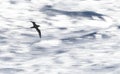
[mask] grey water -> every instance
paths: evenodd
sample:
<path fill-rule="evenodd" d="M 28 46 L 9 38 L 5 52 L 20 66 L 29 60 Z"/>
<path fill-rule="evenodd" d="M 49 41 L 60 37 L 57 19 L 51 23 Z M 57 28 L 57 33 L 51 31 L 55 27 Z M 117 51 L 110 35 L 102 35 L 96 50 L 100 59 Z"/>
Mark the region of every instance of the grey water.
<path fill-rule="evenodd" d="M 43 0 L 39 1 L 31 0 L 23 0 L 19 1 L 15 0 L 7 0 L 5 1 L 0 1 L 0 8 L 1 6 L 0 15 L 0 51 L 0 74 L 56 74 L 119 74 L 120 70 L 119 61 L 120 54 L 119 49 L 120 51 L 120 44 L 119 46 L 120 41 L 119 16 L 118 18 L 119 12 L 119 1 L 115 0 L 115 1 L 110 0 L 110 1 L 91 0 L 90 2 L 86 0 L 85 1 L 81 0 L 74 0 L 76 1 L 70 0 L 63 1 L 53 0 L 54 1 L 48 0 Z M 37 25 L 40 25 L 39 30 L 40 28 L 42 35 L 40 39 L 39 36 L 36 30 L 29 28 L 34 25 L 30 22 L 31 20 L 36 22 Z M 113 11 L 109 11 L 110 7 Z M 82 10 L 74 9 L 78 8 Z"/>
<path fill-rule="evenodd" d="M 102 17 L 106 15 L 98 13 L 97 13 L 94 11 L 72 11 L 58 10 L 51 7 L 53 6 L 47 5 L 45 6 L 40 10 L 44 12 L 42 13 L 44 13 L 50 16 L 54 16 L 58 14 L 62 14 L 65 15 L 76 18 L 77 17 L 86 17 L 90 19 L 93 19 L 92 16 L 95 16 L 102 20 L 106 20 Z"/>

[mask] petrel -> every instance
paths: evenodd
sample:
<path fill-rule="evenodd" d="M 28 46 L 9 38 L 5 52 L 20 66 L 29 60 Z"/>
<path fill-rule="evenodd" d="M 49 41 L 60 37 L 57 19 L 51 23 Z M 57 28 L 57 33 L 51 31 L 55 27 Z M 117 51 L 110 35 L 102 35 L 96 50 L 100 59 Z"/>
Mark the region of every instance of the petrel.
<path fill-rule="evenodd" d="M 33 25 L 33 26 L 29 28 L 35 28 L 38 33 L 40 38 L 41 38 L 41 32 L 39 28 L 38 29 L 39 25 L 38 25 L 33 21 L 31 21 Z"/>

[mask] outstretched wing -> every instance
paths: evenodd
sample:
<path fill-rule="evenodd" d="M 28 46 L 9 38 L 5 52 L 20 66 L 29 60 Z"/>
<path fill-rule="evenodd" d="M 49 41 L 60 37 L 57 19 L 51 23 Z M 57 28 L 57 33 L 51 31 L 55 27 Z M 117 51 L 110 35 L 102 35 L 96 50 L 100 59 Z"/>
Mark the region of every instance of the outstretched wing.
<path fill-rule="evenodd" d="M 36 29 L 38 33 L 40 38 L 41 38 L 41 32 L 37 27 Z"/>
<path fill-rule="evenodd" d="M 36 23 L 32 21 L 30 22 L 34 25 L 31 27 L 29 28 L 35 28 L 36 24 Z"/>
<path fill-rule="evenodd" d="M 34 22 L 32 22 L 35 27 L 36 25 L 36 23 Z"/>

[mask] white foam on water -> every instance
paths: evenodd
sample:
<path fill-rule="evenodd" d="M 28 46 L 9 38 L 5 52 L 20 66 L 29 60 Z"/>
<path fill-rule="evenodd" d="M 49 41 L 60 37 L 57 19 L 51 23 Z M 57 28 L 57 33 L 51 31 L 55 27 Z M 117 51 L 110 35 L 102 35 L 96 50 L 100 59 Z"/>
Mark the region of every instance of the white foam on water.
<path fill-rule="evenodd" d="M 120 68 L 119 62 L 120 62 L 119 56 L 120 44 L 119 46 L 120 40 L 120 30 L 118 26 L 120 26 L 120 24 L 119 19 L 120 19 L 119 15 L 120 1 L 118 0 L 111 0 L 107 1 L 99 0 L 64 0 L 66 1 L 60 0 L 19 0 L 21 1 L 15 0 L 0 0 L 0 55 L 0 74 L 55 74 L 119 74 Z M 99 18 L 100 17 L 93 16 L 92 19 L 81 17 L 73 17 L 62 14 L 55 14 L 55 16 L 50 16 L 45 13 L 44 14 L 44 11 L 39 10 L 45 6 L 46 5 L 52 5 L 54 9 L 60 10 L 63 11 L 92 11 L 105 15 L 107 15 L 102 17 L 106 20 L 104 21 Z M 34 25 L 30 22 L 31 20 L 36 22 L 36 24 L 40 25 L 39 29 L 41 29 L 42 37 L 43 38 L 39 38 L 39 36 L 35 29 L 31 29 L 30 27 Z M 88 35 L 90 33 L 95 33 L 93 32 L 97 32 L 99 33 L 95 35 L 97 37 L 95 38 L 94 39 L 94 35 Z"/>

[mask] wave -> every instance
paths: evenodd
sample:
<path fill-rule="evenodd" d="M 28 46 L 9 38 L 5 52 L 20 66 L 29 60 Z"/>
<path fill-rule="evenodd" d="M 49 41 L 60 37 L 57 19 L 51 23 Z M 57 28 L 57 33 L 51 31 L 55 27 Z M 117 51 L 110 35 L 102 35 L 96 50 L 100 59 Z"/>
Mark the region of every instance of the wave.
<path fill-rule="evenodd" d="M 98 13 L 94 11 L 69 11 L 61 10 L 53 8 L 54 7 L 50 5 L 46 5 L 41 9 L 39 10 L 41 11 L 45 14 L 49 16 L 54 16 L 62 14 L 60 15 L 66 15 L 72 17 L 84 17 L 88 18 L 92 20 L 94 20 L 93 17 L 97 17 L 102 20 L 105 21 L 104 16 L 108 16 L 100 13 Z"/>

